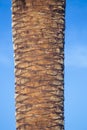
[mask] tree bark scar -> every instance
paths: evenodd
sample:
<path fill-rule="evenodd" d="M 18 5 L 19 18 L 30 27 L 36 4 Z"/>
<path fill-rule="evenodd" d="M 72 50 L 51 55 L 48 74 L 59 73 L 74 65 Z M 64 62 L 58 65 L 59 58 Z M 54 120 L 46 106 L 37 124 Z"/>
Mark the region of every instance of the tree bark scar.
<path fill-rule="evenodd" d="M 17 5 L 19 7 L 21 8 L 19 9 L 25 9 L 26 7 L 26 0 L 18 0 Z"/>
<path fill-rule="evenodd" d="M 26 0 L 21 0 L 22 4 L 25 9 L 26 6 Z"/>

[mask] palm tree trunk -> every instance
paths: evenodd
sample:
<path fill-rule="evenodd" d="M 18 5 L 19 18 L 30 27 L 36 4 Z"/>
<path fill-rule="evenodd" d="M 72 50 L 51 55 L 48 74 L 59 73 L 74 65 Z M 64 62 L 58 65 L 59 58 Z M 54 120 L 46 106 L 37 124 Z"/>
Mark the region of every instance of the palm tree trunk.
<path fill-rule="evenodd" d="M 16 129 L 19 130 L 64 130 L 64 29 L 65 21 L 64 23 L 65 13 L 65 0 L 13 0 L 12 3 L 12 9 L 13 29 L 13 33 L 14 51 L 15 57 L 14 55 L 15 63 L 15 76 L 16 82 L 15 80 L 16 87 L 15 91 L 16 99 Z"/>

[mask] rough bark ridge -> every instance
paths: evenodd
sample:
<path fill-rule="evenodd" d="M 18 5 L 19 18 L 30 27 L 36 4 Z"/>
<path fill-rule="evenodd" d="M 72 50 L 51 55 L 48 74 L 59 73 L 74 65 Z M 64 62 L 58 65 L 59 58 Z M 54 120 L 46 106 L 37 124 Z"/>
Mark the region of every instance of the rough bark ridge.
<path fill-rule="evenodd" d="M 64 130 L 64 71 L 64 27 L 65 21 L 64 23 L 65 13 L 65 0 L 26 0 L 24 3 L 23 0 L 19 0 L 19 3 L 17 0 L 13 0 L 12 5 L 13 28 L 13 36 L 15 60 L 15 75 L 16 83 L 15 81 L 16 87 L 15 93 L 16 97 L 16 129 L 19 130 Z M 25 7 L 24 5 L 25 2 Z"/>

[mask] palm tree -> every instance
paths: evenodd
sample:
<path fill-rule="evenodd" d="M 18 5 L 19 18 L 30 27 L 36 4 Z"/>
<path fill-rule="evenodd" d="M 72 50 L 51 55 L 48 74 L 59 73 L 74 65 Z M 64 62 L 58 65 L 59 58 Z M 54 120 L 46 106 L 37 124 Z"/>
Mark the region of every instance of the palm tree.
<path fill-rule="evenodd" d="M 65 16 L 65 0 L 13 0 L 12 3 L 12 9 L 13 29 L 13 33 L 14 51 L 15 57 L 14 55 L 15 63 L 15 82 L 16 90 L 15 88 L 16 110 L 16 129 L 19 130 L 64 130 L 64 30 L 65 20 L 64 22 Z"/>

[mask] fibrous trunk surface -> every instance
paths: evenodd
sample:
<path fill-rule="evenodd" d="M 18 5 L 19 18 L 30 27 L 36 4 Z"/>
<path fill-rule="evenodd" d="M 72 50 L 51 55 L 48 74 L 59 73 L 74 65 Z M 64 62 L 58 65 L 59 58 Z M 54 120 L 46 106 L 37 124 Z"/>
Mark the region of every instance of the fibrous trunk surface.
<path fill-rule="evenodd" d="M 64 130 L 64 71 L 63 73 L 64 67 L 64 20 L 65 1 L 63 0 L 13 0 L 12 5 L 13 28 L 13 36 L 15 60 L 15 75 L 16 83 L 15 81 L 16 87 L 15 91 L 16 99 L 16 129 L 19 130 Z"/>

